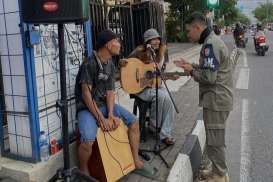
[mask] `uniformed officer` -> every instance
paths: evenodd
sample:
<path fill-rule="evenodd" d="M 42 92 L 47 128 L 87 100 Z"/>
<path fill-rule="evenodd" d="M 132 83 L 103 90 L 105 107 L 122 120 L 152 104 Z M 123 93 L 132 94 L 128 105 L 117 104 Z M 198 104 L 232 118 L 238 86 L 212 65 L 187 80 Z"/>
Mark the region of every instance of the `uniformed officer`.
<path fill-rule="evenodd" d="M 229 181 L 228 176 L 228 170 L 225 155 L 225 127 L 228 116 L 233 107 L 233 89 L 232 66 L 228 53 L 228 50 L 224 42 L 209 28 L 206 25 L 205 17 L 201 13 L 195 12 L 186 20 L 186 29 L 188 38 L 193 42 L 197 42 L 202 45 L 200 56 L 199 64 L 191 64 L 183 59 L 175 62 L 177 66 L 183 68 L 187 73 L 193 77 L 195 81 L 199 83 L 199 104 L 203 109 L 203 117 L 205 124 L 207 141 L 206 142 L 206 149 L 202 163 L 203 169 L 199 172 L 204 175 L 207 181 L 225 182 Z"/>

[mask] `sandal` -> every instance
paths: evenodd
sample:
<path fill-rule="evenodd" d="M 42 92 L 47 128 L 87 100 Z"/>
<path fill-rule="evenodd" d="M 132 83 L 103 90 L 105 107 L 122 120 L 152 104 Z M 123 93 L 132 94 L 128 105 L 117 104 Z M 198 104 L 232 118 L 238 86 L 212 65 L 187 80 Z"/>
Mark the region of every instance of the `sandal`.
<path fill-rule="evenodd" d="M 171 137 L 167 137 L 163 139 L 162 138 L 162 142 L 166 144 L 167 145 L 174 145 L 175 143 L 175 139 Z"/>

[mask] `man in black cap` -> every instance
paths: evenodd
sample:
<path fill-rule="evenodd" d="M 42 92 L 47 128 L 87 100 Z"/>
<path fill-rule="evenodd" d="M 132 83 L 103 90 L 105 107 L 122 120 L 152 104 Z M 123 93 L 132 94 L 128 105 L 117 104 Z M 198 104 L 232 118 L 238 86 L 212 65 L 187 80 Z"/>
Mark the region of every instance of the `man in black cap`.
<path fill-rule="evenodd" d="M 99 126 L 103 131 L 110 131 L 115 130 L 118 126 L 121 118 L 128 128 L 128 132 L 129 142 L 131 147 L 136 169 L 143 169 L 144 163 L 138 158 L 139 142 L 139 125 L 136 117 L 124 108 L 119 105 L 115 104 L 115 96 L 114 92 L 115 86 L 115 68 L 112 60 L 112 56 L 119 55 L 121 46 L 120 42 L 116 34 L 109 30 L 106 30 L 98 34 L 97 43 L 97 51 L 94 51 L 91 60 L 85 60 L 80 67 L 76 80 L 76 85 L 75 90 L 77 114 L 79 122 L 79 128 L 81 136 L 81 143 L 78 150 L 78 154 L 80 165 L 80 169 L 87 174 L 89 175 L 88 164 L 92 151 L 92 145 L 96 138 L 97 130 Z"/>

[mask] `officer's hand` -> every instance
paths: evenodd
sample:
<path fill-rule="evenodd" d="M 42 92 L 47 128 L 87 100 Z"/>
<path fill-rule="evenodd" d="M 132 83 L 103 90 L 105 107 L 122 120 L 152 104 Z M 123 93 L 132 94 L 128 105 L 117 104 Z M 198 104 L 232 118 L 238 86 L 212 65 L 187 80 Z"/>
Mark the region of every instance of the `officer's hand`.
<path fill-rule="evenodd" d="M 189 64 L 185 59 L 181 58 L 179 59 L 181 60 L 174 60 L 174 64 L 178 67 L 181 67 L 185 64 Z"/>
<path fill-rule="evenodd" d="M 182 67 L 185 71 L 186 72 L 190 73 L 193 69 L 192 65 L 190 64 L 183 64 Z"/>
<path fill-rule="evenodd" d="M 119 62 L 119 67 L 125 67 L 126 66 L 128 62 L 127 59 L 120 59 Z"/>

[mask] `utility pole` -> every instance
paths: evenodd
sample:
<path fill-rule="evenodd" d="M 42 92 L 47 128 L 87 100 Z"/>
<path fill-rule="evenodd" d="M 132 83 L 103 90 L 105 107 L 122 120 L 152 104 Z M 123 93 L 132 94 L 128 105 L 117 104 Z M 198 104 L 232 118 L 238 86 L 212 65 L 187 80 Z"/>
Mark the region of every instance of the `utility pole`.
<path fill-rule="evenodd" d="M 208 26 L 212 26 L 211 27 L 213 26 L 213 22 L 215 17 L 215 8 L 218 8 L 219 6 L 219 0 L 207 0 L 207 8 L 209 9 L 209 13 L 207 15 L 208 21 L 209 19 Z M 212 12 L 210 11 L 211 9 L 212 11 Z"/>
<path fill-rule="evenodd" d="M 269 9 L 268 10 L 269 6 L 269 0 L 266 0 L 266 25 L 268 23 Z"/>

